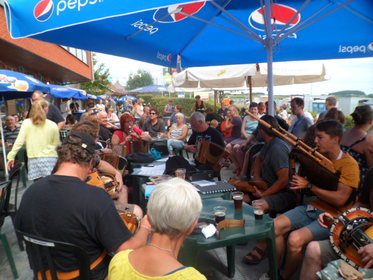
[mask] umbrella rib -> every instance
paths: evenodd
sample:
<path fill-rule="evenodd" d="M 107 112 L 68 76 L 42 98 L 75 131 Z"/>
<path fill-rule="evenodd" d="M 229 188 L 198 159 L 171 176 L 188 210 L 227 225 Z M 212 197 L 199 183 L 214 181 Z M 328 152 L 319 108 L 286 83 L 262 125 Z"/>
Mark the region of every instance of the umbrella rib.
<path fill-rule="evenodd" d="M 294 30 L 291 30 L 287 32 L 282 36 L 285 38 L 286 38 L 288 34 L 292 34 L 303 29 L 317 21 L 318 21 L 336 11 L 347 5 L 353 1 L 356 1 L 354 0 L 348 0 L 348 1 L 344 3 L 339 6 L 338 6 L 330 11 L 322 15 L 321 15 L 313 20 L 309 22 L 303 24 L 299 26 L 294 28 Z"/>
<path fill-rule="evenodd" d="M 312 15 L 306 19 L 296 27 L 291 29 L 286 33 L 280 34 L 280 35 L 276 37 L 275 42 L 276 44 L 280 41 L 288 37 L 288 35 L 294 34 L 300 28 L 310 21 L 311 19 L 315 17 L 323 11 L 332 5 L 333 4 L 329 2 L 329 3 Z"/>
<path fill-rule="evenodd" d="M 301 7 L 291 18 L 280 31 L 279 31 L 274 39 L 275 42 L 278 41 L 279 35 L 283 33 L 290 24 L 304 9 L 309 3 L 312 0 L 308 0 L 306 1 L 305 1 Z"/>
<path fill-rule="evenodd" d="M 240 27 L 232 22 L 230 20 L 229 22 L 242 30 L 247 32 L 254 38 L 251 38 L 259 42 L 262 42 L 262 38 L 249 28 L 243 23 L 226 10 L 225 8 L 219 5 L 214 1 L 209 2 L 221 11 L 224 13 L 229 17 L 235 22 L 242 26 Z"/>
<path fill-rule="evenodd" d="M 203 31 L 208 25 L 212 25 L 219 28 L 223 29 L 236 34 L 259 42 L 263 44 L 263 42 L 259 36 L 255 33 L 253 31 L 249 30 L 248 31 L 249 34 L 244 34 L 226 27 L 213 23 L 212 20 L 218 15 L 216 15 L 209 21 L 199 18 L 193 15 L 187 14 L 186 14 L 181 11 L 180 13 L 186 16 L 202 22 L 207 23 L 207 25 L 198 32 L 195 37 L 191 39 L 189 43 L 179 52 L 179 55 L 182 55 L 185 51 L 192 43 Z M 215 5 L 218 5 L 213 1 L 208 2 L 214 4 L 220 11 L 224 11 L 226 12 L 223 7 L 217 6 Z M 224 6 L 225 7 L 229 4 L 231 0 L 228 0 Z M 249 35 L 252 31 L 253 35 Z M 242 24 L 239 20 L 238 22 Z M 259 39 L 255 38 L 258 37 Z"/>
<path fill-rule="evenodd" d="M 179 52 L 179 55 L 183 55 L 182 54 L 202 32 L 208 25 L 209 24 L 213 25 L 224 30 L 226 30 L 230 32 L 235 33 L 241 36 L 245 37 L 249 39 L 253 39 L 250 35 L 241 33 L 226 27 L 213 23 L 210 21 L 205 20 L 194 16 L 192 15 L 186 14 L 182 12 L 179 12 L 182 14 L 194 19 L 202 22 L 207 23 L 207 25 L 199 31 L 197 35 L 193 37 L 187 45 Z"/>
<path fill-rule="evenodd" d="M 189 17 L 202 22 L 209 24 L 214 26 L 228 31 L 236 34 L 250 39 L 254 39 L 255 41 L 255 38 L 254 38 L 248 34 L 243 33 L 239 32 L 227 27 L 220 25 L 204 19 L 196 17 L 196 16 L 191 15 L 181 12 L 179 13 Z M 263 42 L 261 41 L 260 41 L 258 42 Z"/>
<path fill-rule="evenodd" d="M 364 15 L 363 15 L 359 12 L 350 7 L 346 6 L 344 8 L 353 14 L 370 23 L 373 23 L 373 20 Z M 340 0 L 339 2 L 338 0 L 337 3 L 341 4 Z"/>

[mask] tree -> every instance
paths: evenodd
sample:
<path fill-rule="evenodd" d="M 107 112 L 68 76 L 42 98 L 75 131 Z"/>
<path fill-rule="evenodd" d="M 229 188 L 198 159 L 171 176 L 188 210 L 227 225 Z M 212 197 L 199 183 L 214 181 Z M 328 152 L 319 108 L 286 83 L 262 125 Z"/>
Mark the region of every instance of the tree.
<path fill-rule="evenodd" d="M 110 90 L 109 86 L 110 82 L 109 83 L 110 70 L 102 63 L 97 64 L 99 63 L 98 62 L 95 57 L 95 55 L 93 52 L 93 66 L 95 70 L 94 71 L 94 80 L 86 83 L 81 84 L 81 89 L 82 89 L 89 93 L 96 95 L 107 94 Z"/>
<path fill-rule="evenodd" d="M 152 75 L 148 72 L 144 70 L 141 70 L 139 69 L 136 74 L 131 73 L 129 78 L 127 82 L 127 90 L 130 90 L 154 84 L 154 81 Z"/>

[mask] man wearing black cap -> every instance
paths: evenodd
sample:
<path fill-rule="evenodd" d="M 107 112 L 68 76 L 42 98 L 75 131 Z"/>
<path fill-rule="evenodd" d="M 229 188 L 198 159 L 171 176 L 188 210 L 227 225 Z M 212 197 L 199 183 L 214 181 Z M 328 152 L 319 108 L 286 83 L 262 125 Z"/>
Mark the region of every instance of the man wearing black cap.
<path fill-rule="evenodd" d="M 87 253 L 91 261 L 99 264 L 91 270 L 90 279 L 102 279 L 106 277 L 108 264 L 110 260 L 109 256 L 116 252 L 127 249 L 136 248 L 145 244 L 150 230 L 150 225 L 146 215 L 142 220 L 141 225 L 134 238 L 121 219 L 110 196 L 103 189 L 91 186 L 85 183 L 89 171 L 95 163 L 95 141 L 88 133 L 76 132 L 69 135 L 58 149 L 58 168 L 55 173 L 35 183 L 28 188 L 23 197 L 15 221 L 16 228 L 23 232 L 45 238 L 80 245 Z M 58 271 L 64 271 L 73 272 L 77 269 L 78 261 L 74 256 L 64 253 L 55 255 Z"/>

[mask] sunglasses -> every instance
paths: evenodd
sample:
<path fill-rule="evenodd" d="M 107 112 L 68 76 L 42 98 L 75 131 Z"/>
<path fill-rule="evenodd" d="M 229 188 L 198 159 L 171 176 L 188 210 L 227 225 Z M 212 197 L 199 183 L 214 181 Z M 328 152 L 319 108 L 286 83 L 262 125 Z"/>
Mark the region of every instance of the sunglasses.
<path fill-rule="evenodd" d="M 153 112 L 151 113 L 149 114 L 151 115 L 157 115 L 157 114 Z"/>

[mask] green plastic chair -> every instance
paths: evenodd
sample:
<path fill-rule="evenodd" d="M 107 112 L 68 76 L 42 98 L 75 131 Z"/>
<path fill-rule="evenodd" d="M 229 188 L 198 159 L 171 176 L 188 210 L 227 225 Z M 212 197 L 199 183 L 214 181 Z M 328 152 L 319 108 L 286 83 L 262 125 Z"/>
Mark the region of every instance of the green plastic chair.
<path fill-rule="evenodd" d="M 5 234 L 1 232 L 1 228 L 4 222 L 4 220 L 6 216 L 4 215 L 0 215 L 0 240 L 3 248 L 5 252 L 12 271 L 14 278 L 18 278 L 18 274 L 14 260 L 9 244 L 9 243 Z M 9 204 L 9 202 L 11 190 L 11 185 L 12 187 L 11 181 L 6 181 L 1 183 L 0 184 L 0 214 Z"/>

